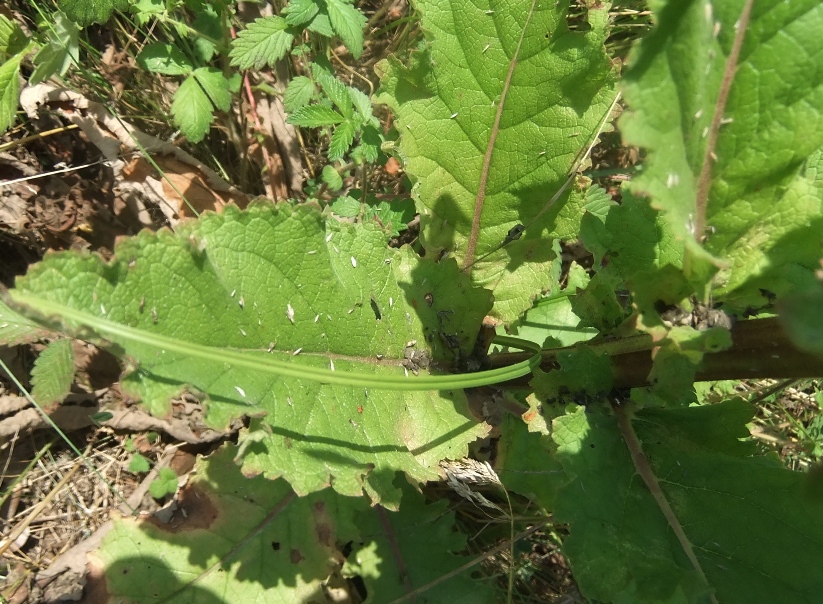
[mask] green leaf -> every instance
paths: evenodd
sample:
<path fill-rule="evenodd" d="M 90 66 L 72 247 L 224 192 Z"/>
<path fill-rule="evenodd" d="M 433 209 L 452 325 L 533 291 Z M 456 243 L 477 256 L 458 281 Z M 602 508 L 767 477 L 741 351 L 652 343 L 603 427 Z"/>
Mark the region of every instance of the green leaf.
<path fill-rule="evenodd" d="M 25 33 L 18 24 L 10 20 L 4 15 L 0 14 L 0 60 L 4 61 L 23 51 L 29 43 Z"/>
<path fill-rule="evenodd" d="M 346 577 L 359 576 L 365 583 L 369 597 L 364 602 L 374 604 L 394 601 L 402 597 L 412 588 L 431 586 L 425 593 L 425 600 L 431 602 L 447 602 L 455 604 L 491 604 L 499 601 L 491 587 L 465 573 L 455 572 L 469 560 L 459 554 L 466 548 L 466 536 L 454 530 L 454 513 L 448 510 L 448 501 L 444 499 L 428 505 L 423 496 L 407 483 L 401 486 L 403 493 L 403 504 L 399 512 L 389 512 L 379 507 L 359 512 L 356 518 L 361 537 L 343 567 L 342 574 Z M 434 583 L 444 577 L 450 577 L 446 581 Z"/>
<path fill-rule="evenodd" d="M 72 351 L 71 340 L 67 339 L 52 341 L 39 355 L 32 370 L 32 396 L 39 405 L 46 408 L 51 407 L 63 401 L 70 392 L 74 377 L 74 359 Z"/>
<path fill-rule="evenodd" d="M 141 67 L 151 72 L 167 75 L 189 75 L 194 69 L 194 67 L 184 54 L 174 45 L 156 42 L 146 45 L 142 51 L 137 55 L 136 60 Z"/>
<path fill-rule="evenodd" d="M 800 172 L 803 165 L 823 143 L 823 84 L 820 79 L 823 39 L 817 35 L 823 8 L 816 0 L 783 3 L 778 0 L 756 1 L 748 26 L 737 27 L 743 2 L 710 3 L 705 1 L 686 3 L 651 3 L 659 13 L 655 30 L 631 53 L 623 91 L 629 107 L 620 122 L 626 142 L 645 148 L 648 158 L 630 186 L 634 194 L 648 196 L 653 206 L 662 210 L 665 223 L 676 244 L 675 253 L 684 255 L 681 267 L 700 295 L 718 267 L 722 267 L 713 288 L 714 298 L 738 298 L 737 308 L 758 297 L 759 278 L 805 269 L 805 283 L 811 282 L 811 268 L 819 258 L 819 233 L 823 227 L 823 197 L 821 189 Z M 736 32 L 745 32 L 736 71 L 729 69 Z M 721 93 L 724 80 L 730 83 L 730 93 L 723 107 Z M 697 241 L 706 235 L 705 252 Z"/>
<path fill-rule="evenodd" d="M 232 43 L 232 48 L 230 52 L 231 64 L 243 70 L 252 68 L 259 71 L 265 65 L 273 66 L 284 57 L 291 47 L 295 35 L 284 18 L 277 16 L 271 16 L 257 19 L 244 30 L 239 32 L 236 39 Z"/>
<path fill-rule="evenodd" d="M 390 203 L 383 201 L 377 203 L 369 202 L 366 207 L 366 211 L 364 217 L 364 221 L 372 220 L 376 219 L 382 227 L 384 227 L 390 235 L 397 236 L 401 231 L 406 230 L 408 223 L 412 221 L 415 215 L 414 202 L 410 199 L 396 200 Z"/>
<path fill-rule="evenodd" d="M 362 13 L 345 0 L 326 0 L 326 5 L 330 21 L 333 28 L 343 41 L 350 51 L 355 60 L 362 54 L 364 41 L 363 30 L 367 21 Z"/>
<path fill-rule="evenodd" d="M 817 284 L 816 286 L 805 291 L 788 296 L 780 302 L 779 307 L 781 320 L 787 333 L 795 344 L 801 349 L 819 355 L 823 355 L 823 285 Z"/>
<path fill-rule="evenodd" d="M 569 351 L 562 351 L 557 354 L 558 369 L 546 373 L 540 370 L 535 371 L 535 376 L 530 383 L 539 399 L 551 405 L 571 403 L 583 404 L 592 400 L 599 400 L 608 394 L 612 387 L 612 371 L 609 357 L 604 354 L 599 354 L 589 347 L 582 346 Z"/>
<path fill-rule="evenodd" d="M 207 459 L 198 461 L 186 487 L 180 493 L 178 505 L 185 512 L 175 516 L 172 524 L 126 518 L 118 519 L 93 556 L 105 569 L 105 587 L 111 598 L 132 602 L 211 603 L 224 602 L 228 592 L 239 602 L 274 602 L 286 604 L 327 601 L 322 585 L 343 560 L 340 545 L 359 538 L 353 520 L 355 511 L 369 511 L 367 499 L 336 496 L 331 490 L 295 500 L 286 482 L 244 477 L 232 460 L 237 449 L 225 447 Z M 390 560 L 391 552 L 381 549 L 380 553 Z"/>
<path fill-rule="evenodd" d="M 318 76 L 318 80 L 323 90 L 344 117 L 351 118 L 353 114 L 353 110 L 351 98 L 348 92 L 348 87 L 332 74 L 321 72 Z"/>
<path fill-rule="evenodd" d="M 308 24 L 307 29 L 325 37 L 330 38 L 335 35 L 327 10 L 324 6 L 311 22 Z"/>
<path fill-rule="evenodd" d="M 311 21 L 320 10 L 318 3 L 314 0 L 291 0 L 282 12 L 286 16 L 285 19 L 288 25 L 302 25 Z"/>
<path fill-rule="evenodd" d="M 177 232 L 144 233 L 118 244 L 112 261 L 74 254 L 54 254 L 19 278 L 11 296 L 22 296 L 31 304 L 60 306 L 59 319 L 70 332 L 78 319 L 91 330 L 101 330 L 127 354 L 135 371 L 122 380 L 123 388 L 157 415 L 166 415 L 171 400 L 184 389 L 193 389 L 207 398 L 207 424 L 224 428 L 235 418 L 252 415 L 251 431 L 269 423 L 273 435 L 264 443 L 250 446 L 243 461 L 245 471 L 285 477 L 299 494 L 310 493 L 331 484 L 341 494 L 358 495 L 364 491 L 387 506 L 396 506 L 400 491 L 391 483 L 399 470 L 418 482 L 436 478 L 440 459 L 465 456 L 468 443 L 489 430 L 470 418 L 464 392 L 456 389 L 408 391 L 421 378 L 405 377 L 406 356 L 421 360 L 424 352 L 441 364 L 471 352 L 479 325 L 490 307 L 489 293 L 472 288 L 453 261 L 422 261 L 409 249 L 387 249 L 387 236 L 378 226 L 325 222 L 312 207 L 260 204 L 242 212 L 232 206 L 178 227 Z M 289 378 L 260 370 L 269 362 L 290 369 Z M 210 347 L 211 357 L 191 356 L 189 344 Z M 348 380 L 353 371 L 364 377 L 359 382 L 323 383 L 327 376 Z"/>
<path fill-rule="evenodd" d="M 129 464 L 129 472 L 140 474 L 141 473 L 147 473 L 151 468 L 149 460 L 145 457 L 139 453 L 135 453 L 132 458 Z"/>
<path fill-rule="evenodd" d="M 165 0 L 133 0 L 129 7 L 131 13 L 135 15 L 136 22 L 141 25 L 147 25 L 152 19 L 165 20 L 169 15 L 168 5 Z"/>
<path fill-rule="evenodd" d="M 209 131 L 210 125 L 214 118 L 213 113 L 213 105 L 209 97 L 200 85 L 193 74 L 183 81 L 175 94 L 171 109 L 175 123 L 192 143 L 196 143 L 201 141 Z"/>
<path fill-rule="evenodd" d="M 342 176 L 338 172 L 332 165 L 325 165 L 322 171 L 322 179 L 329 187 L 330 191 L 337 191 L 342 188 L 343 182 Z M 337 202 L 331 204 L 332 210 L 340 216 L 354 216 L 339 212 L 340 207 L 336 206 Z M 359 213 L 360 203 L 355 201 L 357 208 L 357 213 Z M 343 199 L 351 199 L 349 198 L 341 198 L 336 201 Z"/>
<path fill-rule="evenodd" d="M 221 71 L 215 68 L 207 67 L 195 69 L 193 74 L 197 81 L 206 93 L 214 107 L 222 111 L 229 111 L 231 107 L 232 97 L 231 84 Z"/>
<path fill-rule="evenodd" d="M 283 101 L 285 109 L 289 114 L 300 108 L 306 106 L 316 94 L 316 88 L 314 82 L 309 78 L 305 76 L 297 76 L 290 81 L 283 96 Z"/>
<path fill-rule="evenodd" d="M 556 447 L 551 439 L 547 436 L 529 431 L 527 425 L 521 420 L 510 415 L 506 415 L 500 428 L 501 435 L 498 445 L 498 450 L 495 468 L 506 488 L 525 496 L 536 503 L 543 509 L 549 511 L 553 510 L 557 491 L 568 479 L 565 473 L 554 455 Z"/>
<path fill-rule="evenodd" d="M 429 53 L 418 53 L 408 69 L 392 59 L 382 65 L 382 88 L 375 100 L 389 104 L 395 112 L 406 172 L 418 181 L 414 190 L 421 218 L 422 238 L 428 252 L 437 255 L 445 249 L 463 264 L 478 198 L 485 195 L 472 275 L 476 283 L 493 289 L 495 297 L 494 315 L 509 323 L 530 307 L 535 296 L 543 291 L 551 273 L 551 245 L 545 238 L 559 236 L 557 225 L 562 224 L 563 235 L 574 234 L 572 226 L 581 220 L 578 209 L 563 215 L 568 193 L 547 209 L 549 199 L 564 183 L 579 154 L 590 144 L 614 99 L 612 66 L 603 49 L 608 17 L 605 4 L 586 12 L 587 30 L 568 31 L 565 4 L 545 4 L 530 10 L 530 3 L 482 3 L 471 5 L 448 1 L 421 0 L 416 5 L 431 46 Z M 496 251 L 516 224 L 531 225 L 522 238 Z"/>
<path fill-rule="evenodd" d="M 0 345 L 9 346 L 34 342 L 47 336 L 48 332 L 39 325 L 10 308 L 1 298 L 0 301 Z"/>
<path fill-rule="evenodd" d="M 16 112 L 18 104 L 19 90 L 19 67 L 25 53 L 22 52 L 13 56 L 0 66 L 0 133 L 4 132 L 13 124 L 16 119 Z"/>
<path fill-rule="evenodd" d="M 94 23 L 104 23 L 108 21 L 113 10 L 125 11 L 129 6 L 128 0 L 58 0 L 57 5 L 70 19 L 82 27 L 90 25 Z"/>
<path fill-rule="evenodd" d="M 348 86 L 347 88 L 347 92 L 358 113 L 360 114 L 361 120 L 365 123 L 373 118 L 372 103 L 368 96 L 358 89 Z"/>
<path fill-rule="evenodd" d="M 346 120 L 337 126 L 332 135 L 328 152 L 328 159 L 331 161 L 337 161 L 343 158 L 351 146 L 354 139 L 356 127 L 354 123 L 350 120 Z"/>
<path fill-rule="evenodd" d="M 49 43 L 42 46 L 33 60 L 36 67 L 29 80 L 29 84 L 33 85 L 46 80 L 56 73 L 62 77 L 73 64 L 79 64 L 79 30 L 76 24 L 68 19 L 66 15 L 60 11 L 56 11 L 52 16 L 45 33 Z"/>
<path fill-rule="evenodd" d="M 709 406 L 637 412 L 633 424 L 645 454 L 719 602 L 743 601 L 757 603 L 813 601 L 823 588 L 823 578 L 816 570 L 816 562 L 823 553 L 823 505 L 808 495 L 806 476 L 785 469 L 767 457 L 752 457 L 756 449 L 745 427 L 755 410 L 740 400 Z M 637 471 L 613 416 L 581 409 L 576 414 L 554 420 L 553 438 L 559 446 L 557 456 L 572 481 L 558 492 L 555 520 L 571 524 L 563 547 L 584 597 L 604 601 L 656 601 L 703 602 L 707 591 Z"/>
<path fill-rule="evenodd" d="M 289 115 L 287 121 L 288 123 L 304 127 L 318 127 L 335 125 L 345 121 L 344 117 L 329 107 L 321 105 L 312 105 L 299 108 Z"/>
<path fill-rule="evenodd" d="M 154 479 L 149 486 L 149 491 L 152 497 L 159 500 L 167 495 L 172 495 L 177 492 L 178 484 L 178 478 L 174 471 L 167 467 L 164 467 L 159 470 L 157 478 Z"/>
<path fill-rule="evenodd" d="M 189 38 L 192 42 L 195 53 L 201 64 L 205 64 L 211 61 L 217 51 L 215 44 L 204 36 L 217 41 L 222 39 L 224 30 L 222 16 L 215 11 L 214 7 L 206 5 L 196 12 L 196 17 L 191 23 L 191 28 L 201 35 L 196 35 L 189 33 Z"/>

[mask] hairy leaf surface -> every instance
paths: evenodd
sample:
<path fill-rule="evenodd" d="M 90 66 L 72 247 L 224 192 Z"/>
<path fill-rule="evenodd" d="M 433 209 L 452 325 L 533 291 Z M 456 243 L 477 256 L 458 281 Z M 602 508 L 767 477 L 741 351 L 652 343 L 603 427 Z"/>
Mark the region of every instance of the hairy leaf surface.
<path fill-rule="evenodd" d="M 739 307 L 766 304 L 758 289 L 765 287 L 778 293 L 811 278 L 811 270 L 820 256 L 820 234 L 823 229 L 823 191 L 803 165 L 823 143 L 823 63 L 819 59 L 823 50 L 823 6 L 816 0 L 789 2 L 770 0 L 754 2 L 736 62 L 734 48 L 745 1 L 712 2 L 703 0 L 695 2 L 653 2 L 659 14 L 656 29 L 633 51 L 625 81 L 625 97 L 630 109 L 620 122 L 626 141 L 649 151 L 644 168 L 631 183 L 631 191 L 649 197 L 653 206 L 662 210 L 666 225 L 684 256 L 681 267 L 699 292 L 720 266 L 713 294 Z M 698 244 L 705 235 L 705 250 Z"/>
<path fill-rule="evenodd" d="M 593 138 L 613 99 L 611 67 L 603 51 L 607 17 L 605 7 L 587 12 L 590 28 L 585 32 L 570 32 L 566 23 L 567 4 L 501 1 L 420 0 L 416 3 L 431 45 L 428 50 L 417 54 L 407 69 L 394 60 L 383 66 L 383 93 L 377 97 L 395 110 L 407 172 L 418 181 L 413 191 L 422 217 L 424 245 L 431 253 L 448 252 L 464 264 L 476 207 L 482 199 L 482 212 L 472 272 L 475 281 L 495 291 L 495 315 L 508 322 L 530 307 L 534 295 L 549 288 L 552 255 L 550 238 L 559 236 L 559 223 L 569 223 L 568 236 L 575 238 L 580 217 L 577 207 L 563 215 L 568 193 L 547 209 L 551 196 L 560 189 L 576 159 Z M 496 251 L 517 223 L 529 227 L 523 237 Z"/>
<path fill-rule="evenodd" d="M 128 334 L 107 334 L 131 359 L 132 370 L 122 383 L 157 415 L 169 412 L 169 399 L 185 388 L 208 397 L 208 423 L 220 428 L 242 415 L 267 416 L 254 426 L 267 431 L 265 442 L 251 446 L 245 456 L 246 471 L 286 477 L 297 493 L 304 494 L 332 484 L 342 494 L 359 495 L 364 487 L 374 499 L 395 506 L 400 492 L 391 484 L 395 471 L 404 471 L 417 480 L 434 479 L 439 459 L 465 455 L 467 443 L 488 430 L 469 416 L 463 391 L 388 392 L 379 388 L 381 376 L 404 376 L 400 361 L 426 354 L 437 363 L 471 352 L 477 328 L 490 305 L 487 291 L 474 290 L 453 261 L 437 265 L 418 259 L 409 249 L 387 250 L 385 233 L 375 225 L 348 225 L 322 219 L 318 211 L 306 206 L 277 209 L 259 204 L 244 213 L 230 206 L 221 215 L 207 214 L 177 232 L 143 233 L 116 246 L 116 259 L 107 264 L 94 255 L 55 254 L 18 281 L 17 293 L 36 305 L 38 298 L 83 311 L 90 317 L 136 328 L 149 339 L 138 340 Z M 250 359 L 277 359 L 296 366 L 373 374 L 374 389 L 281 377 L 218 361 L 206 361 L 152 342 L 152 333 L 221 350 L 241 351 Z"/>

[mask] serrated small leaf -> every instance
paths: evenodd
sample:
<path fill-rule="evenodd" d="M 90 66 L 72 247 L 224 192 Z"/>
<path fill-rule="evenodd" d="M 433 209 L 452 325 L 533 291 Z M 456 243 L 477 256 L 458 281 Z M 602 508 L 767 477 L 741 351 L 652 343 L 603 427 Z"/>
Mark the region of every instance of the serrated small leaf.
<path fill-rule="evenodd" d="M 20 64 L 24 56 L 22 52 L 11 57 L 4 63 L 0 67 L 0 134 L 6 131 L 15 121 L 19 95 L 20 90 L 18 77 Z"/>
<path fill-rule="evenodd" d="M 190 75 L 183 81 L 175 94 L 171 109 L 175 123 L 192 143 L 201 142 L 206 135 L 214 118 L 213 113 L 213 105 L 209 97 L 200 85 L 194 75 Z"/>
<path fill-rule="evenodd" d="M 350 120 L 346 120 L 335 128 L 331 138 L 328 153 L 328 160 L 335 161 L 342 159 L 351 146 L 355 136 L 356 128 L 355 124 Z"/>
<path fill-rule="evenodd" d="M 331 191 L 336 191 L 342 188 L 343 182 L 342 176 L 339 173 L 332 165 L 325 165 L 322 171 L 322 179 L 328 186 Z M 346 214 L 341 214 L 335 206 L 335 201 L 331 206 L 334 212 L 341 216 L 349 216 Z M 360 205 L 358 201 L 358 209 Z"/>
<path fill-rule="evenodd" d="M 4 61 L 8 58 L 13 56 L 25 49 L 29 42 L 24 32 L 17 23 L 9 19 L 4 15 L 0 14 L 0 61 Z"/>
<path fill-rule="evenodd" d="M 356 60 L 362 54 L 364 41 L 363 30 L 367 21 L 364 15 L 352 5 L 344 0 L 325 0 L 330 21 L 334 31 L 338 34 L 350 51 Z"/>
<path fill-rule="evenodd" d="M 347 91 L 351 100 L 364 123 L 369 121 L 373 116 L 372 103 L 367 95 L 354 87 L 348 86 Z"/>
<path fill-rule="evenodd" d="M 320 10 L 318 3 L 314 0 L 291 0 L 281 13 L 286 15 L 285 20 L 290 25 L 302 25 L 311 21 Z"/>
<path fill-rule="evenodd" d="M 46 36 L 48 40 L 48 44 L 42 47 L 33 60 L 36 67 L 28 81 L 31 86 L 49 78 L 56 73 L 63 76 L 72 65 L 79 63 L 79 30 L 76 24 L 68 19 L 66 15 L 60 11 L 55 11 L 46 31 Z"/>
<path fill-rule="evenodd" d="M 231 83 L 223 74 L 219 69 L 208 67 L 203 67 L 196 70 L 192 73 L 208 96 L 212 104 L 218 109 L 222 111 L 229 111 L 232 100 Z"/>
<path fill-rule="evenodd" d="M 273 66 L 288 53 L 294 39 L 294 35 L 285 19 L 278 16 L 271 16 L 257 19 L 246 28 L 237 34 L 237 38 L 232 43 L 232 48 L 230 52 L 231 64 L 243 70 L 252 68 L 259 71 L 265 65 Z"/>
<path fill-rule="evenodd" d="M 287 123 L 304 127 L 316 127 L 331 126 L 342 122 L 346 119 L 333 109 L 329 107 L 321 105 L 312 105 L 299 108 L 288 116 Z"/>
<path fill-rule="evenodd" d="M 362 203 L 356 199 L 348 195 L 336 198 L 330 206 L 331 210 L 338 216 L 348 218 L 354 218 L 360 215 L 362 208 Z"/>
<path fill-rule="evenodd" d="M 126 10 L 129 5 L 128 0 L 58 0 L 58 7 L 74 22 L 83 27 L 96 23 L 106 23 L 114 10 Z"/>
<path fill-rule="evenodd" d="M 317 92 L 314 82 L 309 78 L 305 76 L 297 76 L 290 81 L 283 96 L 283 101 L 284 107 L 287 113 L 291 113 L 302 107 L 308 105 Z"/>
<path fill-rule="evenodd" d="M 176 473 L 168 467 L 164 467 L 159 470 L 157 478 L 150 483 L 149 487 L 149 491 L 153 498 L 160 499 L 168 495 L 172 495 L 177 491 L 178 485 L 178 479 Z"/>
<path fill-rule="evenodd" d="M 346 85 L 333 75 L 323 72 L 318 75 L 318 80 L 323 90 L 344 117 L 348 119 L 352 117 L 353 111 L 351 99 L 348 93 Z"/>
<path fill-rule="evenodd" d="M 47 408 L 63 401 L 70 392 L 74 376 L 74 360 L 70 339 L 52 341 L 40 354 L 36 360 L 32 372 L 32 396 L 39 405 Z"/>
<path fill-rule="evenodd" d="M 141 67 L 151 72 L 167 75 L 188 75 L 193 71 L 194 67 L 184 54 L 175 46 L 175 45 L 156 42 L 146 45 L 142 51 L 137 55 L 136 60 Z"/>
<path fill-rule="evenodd" d="M 324 8 L 321 10 L 309 24 L 308 23 L 307 29 L 327 38 L 332 38 L 335 34 L 328 15 Z"/>
<path fill-rule="evenodd" d="M 135 453 L 132 458 L 129 464 L 129 471 L 133 473 L 147 473 L 151 468 L 149 460 L 144 456 L 139 453 Z"/>
<path fill-rule="evenodd" d="M 133 0 L 129 7 L 131 13 L 135 15 L 135 19 L 139 25 L 144 25 L 153 19 L 164 19 L 168 14 L 168 7 L 165 0 Z M 181 35 L 184 33 L 178 25 L 176 28 Z"/>
<path fill-rule="evenodd" d="M 408 199 L 396 200 L 390 203 L 384 201 L 374 204 L 371 200 L 367 206 L 367 210 L 364 216 L 364 221 L 369 220 L 378 219 L 380 225 L 386 228 L 392 236 L 397 236 L 402 231 L 407 229 L 407 223 L 413 220 L 415 213 L 414 201 L 409 198 Z"/>

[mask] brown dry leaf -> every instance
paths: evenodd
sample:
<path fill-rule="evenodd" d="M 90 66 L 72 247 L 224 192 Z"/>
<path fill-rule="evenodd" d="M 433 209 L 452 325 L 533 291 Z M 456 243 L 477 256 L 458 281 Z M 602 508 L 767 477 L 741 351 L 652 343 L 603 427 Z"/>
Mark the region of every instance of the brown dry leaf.
<path fill-rule="evenodd" d="M 198 204 L 204 209 L 220 210 L 229 200 L 244 206 L 248 200 L 246 195 L 222 179 L 216 172 L 173 144 L 142 132 L 112 114 L 104 105 L 89 100 L 79 93 L 49 84 L 40 84 L 24 88 L 20 97 L 21 105 L 28 115 L 34 119 L 43 105 L 79 127 L 92 143 L 100 149 L 114 171 L 117 193 L 144 226 L 155 226 L 145 202 L 151 202 L 159 206 L 173 227 L 181 216 L 191 215 L 187 204 L 182 201 L 180 193 L 199 211 Z M 155 173 L 151 163 L 141 156 L 147 152 L 169 180 Z M 129 160 L 136 155 L 147 165 L 139 165 Z M 126 179 L 127 163 L 130 168 Z"/>

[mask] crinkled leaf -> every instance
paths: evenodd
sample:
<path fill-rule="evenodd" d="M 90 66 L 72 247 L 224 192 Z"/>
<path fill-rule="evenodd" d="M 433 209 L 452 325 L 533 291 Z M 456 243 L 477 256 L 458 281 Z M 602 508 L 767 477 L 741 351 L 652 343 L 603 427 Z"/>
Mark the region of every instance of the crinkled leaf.
<path fill-rule="evenodd" d="M 0 14 L 0 60 L 4 61 L 24 50 L 29 42 L 25 34 L 18 24 L 8 18 L 4 15 Z"/>
<path fill-rule="evenodd" d="M 60 9 L 74 22 L 83 27 L 87 26 L 93 23 L 105 23 L 109 18 L 113 10 L 118 10 L 122 11 L 127 9 L 129 5 L 128 0 L 59 0 L 57 4 Z"/>
<path fill-rule="evenodd" d="M 283 9 L 282 13 L 286 15 L 285 20 L 290 25 L 301 25 L 311 21 L 314 17 L 319 12 L 320 8 L 318 4 L 315 0 L 291 0 L 287 6 Z"/>
<path fill-rule="evenodd" d="M 331 24 L 334 30 L 340 37 L 351 53 L 354 59 L 359 58 L 363 50 L 363 30 L 367 21 L 365 16 L 347 0 L 326 0 L 326 6 Z"/>
<path fill-rule="evenodd" d="M 214 118 L 212 101 L 192 74 L 183 81 L 175 94 L 171 109 L 175 124 L 180 128 L 190 141 L 195 143 L 201 141 L 209 131 L 210 125 Z"/>
<path fill-rule="evenodd" d="M 288 117 L 287 122 L 296 125 L 304 127 L 318 127 L 335 125 L 342 122 L 346 119 L 333 109 L 323 105 L 312 105 L 299 108 L 293 112 Z"/>
<path fill-rule="evenodd" d="M 823 505 L 808 494 L 806 475 L 787 470 L 768 458 L 754 456 L 755 444 L 741 440 L 749 435 L 745 425 L 753 417 L 753 407 L 739 400 L 717 405 L 663 410 L 644 410 L 635 416 L 633 424 L 646 455 L 718 601 L 741 601 L 758 603 L 814 601 L 823 588 L 823 577 L 816 569 L 823 552 Z M 577 413 L 554 420 L 553 436 L 558 445 L 558 458 L 573 481 L 558 492 L 555 518 L 571 525 L 563 547 L 584 596 L 603 601 L 662 601 L 703 602 L 707 592 L 636 469 L 613 416 L 581 409 Z"/>
<path fill-rule="evenodd" d="M 621 284 L 606 272 L 597 272 L 583 289 L 578 288 L 576 295 L 571 298 L 571 307 L 573 311 L 580 319 L 580 326 L 588 326 L 596 328 L 600 333 L 609 333 L 618 327 L 631 313 L 631 309 L 618 299 L 616 290 Z"/>
<path fill-rule="evenodd" d="M 247 471 L 285 477 L 299 494 L 333 485 L 341 494 L 358 495 L 364 489 L 376 500 L 395 507 L 400 492 L 392 485 L 393 473 L 403 471 L 419 482 L 436 478 L 438 460 L 466 455 L 466 444 L 489 429 L 470 418 L 462 390 L 407 392 L 379 389 L 381 376 L 404 376 L 400 361 L 426 351 L 435 361 L 446 362 L 472 351 L 477 329 L 490 306 L 489 293 L 473 289 L 454 261 L 435 263 L 418 259 L 409 249 L 391 250 L 386 247 L 386 235 L 375 225 L 351 225 L 323 221 L 318 211 L 308 206 L 273 208 L 262 203 L 243 213 L 229 205 L 222 214 L 209 214 L 172 232 L 144 233 L 116 245 L 115 258 L 107 264 L 94 255 L 55 254 L 20 278 L 12 295 L 84 311 L 84 324 L 94 330 L 94 318 L 138 329 L 139 337 L 131 332 L 106 333 L 123 350 L 135 370 L 122 381 L 124 388 L 158 414 L 168 413 L 170 400 L 186 387 L 207 397 L 207 423 L 222 428 L 241 415 L 264 416 L 272 435 L 265 443 L 250 446 L 243 463 Z M 263 363 L 271 359 L 295 366 L 373 375 L 374 389 L 279 376 L 227 362 L 223 355 L 212 361 L 155 343 L 161 334 L 181 342 L 243 352 L 245 358 Z"/>
<path fill-rule="evenodd" d="M 265 65 L 274 66 L 276 62 L 283 58 L 291 47 L 295 35 L 284 18 L 277 16 L 271 16 L 257 19 L 244 30 L 238 32 L 236 39 L 232 41 L 232 49 L 229 54 L 231 58 L 231 64 L 242 69 L 251 69 L 260 70 Z"/>
<path fill-rule="evenodd" d="M 19 79 L 18 77 L 20 64 L 24 56 L 23 52 L 11 57 L 4 63 L 0 67 L 0 134 L 6 131 L 15 121 L 19 94 Z"/>
<path fill-rule="evenodd" d="M 193 71 L 194 67 L 184 54 L 175 45 L 155 42 L 145 46 L 136 58 L 137 63 L 146 70 L 167 75 L 188 75 Z"/>
<path fill-rule="evenodd" d="M 359 542 L 343 567 L 342 572 L 345 577 L 359 576 L 366 585 L 368 597 L 363 604 L 382 604 L 402 597 L 411 589 L 423 587 L 450 574 L 469 560 L 459 554 L 466 548 L 466 536 L 454 529 L 454 513 L 447 510 L 449 502 L 444 499 L 428 505 L 423 496 L 407 484 L 403 484 L 403 506 L 399 512 L 388 512 L 381 508 L 358 512 L 356 522 L 361 534 Z M 456 572 L 445 581 L 430 586 L 417 601 L 444 602 L 455 604 L 491 604 L 498 601 L 495 591 L 489 586 L 472 578 L 468 573 Z"/>
<path fill-rule="evenodd" d="M 129 471 L 133 473 L 148 473 L 151 467 L 149 460 L 144 456 L 139 453 L 135 453 L 132 458 L 129 464 Z"/>
<path fill-rule="evenodd" d="M 326 601 L 322 586 L 342 559 L 341 545 L 356 539 L 358 535 L 352 520 L 355 512 L 369 510 L 367 499 L 340 497 L 330 490 L 290 501 L 291 492 L 286 481 L 244 477 L 232 460 L 236 449 L 228 447 L 197 463 L 196 470 L 179 496 L 178 507 L 182 510 L 169 524 L 125 518 L 114 521 L 114 526 L 93 556 L 105 565 L 105 588 L 110 597 L 143 603 L 224 602 L 228 593 L 236 602 L 274 602 L 288 604 Z M 380 549 L 383 555 L 390 557 L 390 552 Z"/>
<path fill-rule="evenodd" d="M 32 396 L 39 405 L 47 408 L 63 401 L 70 392 L 74 377 L 74 359 L 72 351 L 71 340 L 67 339 L 52 341 L 39 355 L 32 370 Z"/>
<path fill-rule="evenodd" d="M 447 0 L 423 0 L 416 4 L 430 41 L 430 52 L 416 54 L 409 69 L 392 59 L 382 66 L 382 89 L 377 100 L 389 104 L 395 112 L 407 174 L 418 180 L 414 192 L 422 220 L 424 246 L 434 254 L 444 249 L 463 261 L 478 196 L 485 196 L 475 260 L 497 248 L 516 224 L 532 225 L 523 237 L 476 263 L 471 271 L 475 281 L 495 290 L 495 315 L 509 322 L 530 307 L 535 295 L 546 288 L 552 255 L 546 237 L 557 236 L 556 223 L 579 224 L 578 209 L 559 219 L 569 194 L 564 195 L 533 223 L 565 180 L 579 155 L 591 142 L 613 99 L 611 65 L 602 48 L 608 19 L 605 4 L 587 11 L 588 30 L 568 31 L 565 4 L 491 1 L 467 5 Z M 493 125 L 503 101 L 498 129 Z M 488 169 L 484 171 L 484 157 L 491 152 Z M 511 81 L 507 86 L 509 69 L 513 66 Z"/>
<path fill-rule="evenodd" d="M 299 108 L 308 105 L 317 92 L 313 81 L 309 78 L 305 76 L 297 76 L 290 81 L 283 96 L 284 107 L 288 113 L 292 113 Z"/>
<path fill-rule="evenodd" d="M 42 47 L 33 60 L 36 67 L 29 80 L 30 86 L 46 80 L 56 73 L 62 77 L 72 65 L 79 63 L 79 29 L 75 23 L 69 20 L 67 16 L 60 11 L 55 11 L 46 29 L 46 37 L 49 43 Z"/>
<path fill-rule="evenodd" d="M 658 12 L 656 29 L 630 54 L 630 68 L 625 77 L 625 97 L 630 109 L 620 121 L 626 142 L 646 148 L 647 161 L 630 185 L 634 193 L 649 196 L 653 206 L 662 210 L 665 226 L 677 243 L 675 254 L 685 254 L 681 266 L 700 294 L 718 265 L 725 267 L 717 277 L 713 297 L 736 298 L 738 308 L 759 297 L 758 287 L 776 275 L 779 282 L 812 280 L 811 270 L 820 255 L 820 233 L 823 228 L 823 198 L 820 187 L 799 171 L 805 162 L 823 143 L 823 63 L 818 59 L 823 49 L 823 37 L 818 36 L 823 7 L 817 0 L 755 2 L 737 63 L 727 102 L 718 108 L 721 87 L 738 28 L 744 2 L 651 3 Z M 708 148 L 715 116 L 722 121 L 713 150 Z M 705 252 L 696 241 L 706 235 Z"/>
<path fill-rule="evenodd" d="M 351 146 L 355 135 L 356 127 L 352 121 L 346 120 L 337 126 L 332 135 L 328 151 L 328 160 L 335 161 L 342 159 Z"/>

